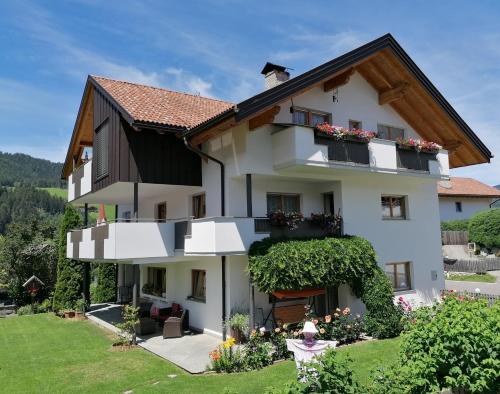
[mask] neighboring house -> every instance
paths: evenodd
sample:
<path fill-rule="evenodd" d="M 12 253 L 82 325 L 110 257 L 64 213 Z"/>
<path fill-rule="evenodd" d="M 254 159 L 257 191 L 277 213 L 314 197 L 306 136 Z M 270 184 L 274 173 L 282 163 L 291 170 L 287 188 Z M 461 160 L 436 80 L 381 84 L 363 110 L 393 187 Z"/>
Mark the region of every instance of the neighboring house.
<path fill-rule="evenodd" d="M 227 318 L 231 311 L 248 308 L 252 296 L 257 322 L 261 323 L 271 308 L 270 295 L 252 291 L 246 271 L 249 247 L 254 241 L 284 233 L 271 227 L 266 214 L 277 210 L 302 212 L 307 219 L 312 213 L 341 213 L 344 233 L 365 237 L 373 244 L 381 267 L 388 273 L 398 294 L 423 302 L 431 302 L 444 287 L 441 253 L 439 210 L 436 181 L 449 179 L 449 168 L 489 162 L 491 153 L 391 36 L 387 35 L 291 79 L 285 68 L 268 63 L 261 72 L 265 75 L 266 90 L 237 104 L 125 82 L 92 76 L 88 78 L 64 166 L 63 177 L 68 178 L 69 202 L 116 204 L 117 222 L 68 233 L 67 257 L 79 260 L 119 264 L 119 301 L 129 300 L 132 291 L 163 306 L 177 301 L 190 311 L 190 326 L 212 334 L 222 335 L 222 317 Z M 313 125 L 323 122 L 354 128 L 378 131 L 380 136 L 366 143 L 335 140 L 315 131 Z M 329 306 L 350 306 L 353 311 L 363 312 L 363 305 L 346 286 L 328 289 L 327 297 Z M 416 137 L 439 143 L 444 147 L 434 154 L 424 155 L 398 147 L 395 140 L 400 137 Z M 288 236 L 317 234 L 307 221 Z M 81 152 L 91 147 L 94 159 L 83 165 Z M 317 296 L 316 306 L 326 305 L 324 296 Z"/>
<path fill-rule="evenodd" d="M 500 199 L 500 190 L 471 178 L 452 177 L 447 181 L 439 181 L 438 186 L 439 205 L 441 221 L 468 219 L 477 212 L 491 208 L 496 201 Z"/>

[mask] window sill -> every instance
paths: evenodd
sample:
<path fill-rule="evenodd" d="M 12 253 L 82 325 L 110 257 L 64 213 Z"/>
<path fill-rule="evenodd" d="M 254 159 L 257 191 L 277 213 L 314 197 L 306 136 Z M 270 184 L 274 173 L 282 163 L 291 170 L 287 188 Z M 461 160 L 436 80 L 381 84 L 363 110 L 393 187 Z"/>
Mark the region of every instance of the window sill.
<path fill-rule="evenodd" d="M 382 220 L 387 221 L 408 221 L 411 219 L 407 218 L 400 218 L 386 217 L 382 217 Z"/>
<path fill-rule="evenodd" d="M 412 289 L 408 289 L 404 290 L 403 289 L 401 290 L 394 290 L 394 295 L 400 296 L 405 295 L 413 295 L 417 294 L 416 290 Z"/>
<path fill-rule="evenodd" d="M 151 299 L 152 300 L 156 300 L 160 301 L 167 302 L 167 297 L 162 297 L 148 294 L 144 293 L 141 292 L 140 294 L 141 298 Z"/>
<path fill-rule="evenodd" d="M 203 299 L 191 297 L 187 297 L 186 300 L 189 301 L 205 304 L 206 304 L 206 299 Z"/>

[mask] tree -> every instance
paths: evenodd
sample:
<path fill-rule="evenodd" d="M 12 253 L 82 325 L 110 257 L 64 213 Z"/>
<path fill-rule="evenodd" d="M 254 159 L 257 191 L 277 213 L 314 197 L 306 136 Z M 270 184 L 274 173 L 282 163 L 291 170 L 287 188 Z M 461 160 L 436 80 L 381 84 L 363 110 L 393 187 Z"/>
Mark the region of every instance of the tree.
<path fill-rule="evenodd" d="M 79 212 L 71 205 L 67 203 L 60 227 L 58 246 L 57 280 L 53 302 L 53 310 L 58 311 L 65 309 L 74 309 L 76 303 L 81 297 L 83 286 L 84 267 L 82 263 L 78 261 L 66 258 L 66 235 L 70 230 L 81 226 L 82 222 Z"/>
<path fill-rule="evenodd" d="M 500 248 L 500 207 L 476 213 L 469 221 L 469 238 L 471 242 L 475 242 L 478 244 L 487 248 Z"/>
<path fill-rule="evenodd" d="M 116 287 L 116 269 L 114 264 L 99 263 L 95 265 L 94 272 L 97 279 L 97 283 L 95 288 L 91 297 L 93 303 L 102 303 L 112 301 L 114 301 L 116 297 L 115 289 Z"/>
<path fill-rule="evenodd" d="M 30 303 L 31 299 L 22 284 L 34 274 L 45 283 L 37 295 L 39 301 L 47 298 L 54 289 L 56 278 L 57 252 L 55 237 L 57 227 L 53 221 L 41 212 L 38 212 L 25 221 L 12 223 L 7 228 L 7 232 L 2 238 L 0 244 L 0 283 L 6 284 L 11 298 L 19 305 Z"/>

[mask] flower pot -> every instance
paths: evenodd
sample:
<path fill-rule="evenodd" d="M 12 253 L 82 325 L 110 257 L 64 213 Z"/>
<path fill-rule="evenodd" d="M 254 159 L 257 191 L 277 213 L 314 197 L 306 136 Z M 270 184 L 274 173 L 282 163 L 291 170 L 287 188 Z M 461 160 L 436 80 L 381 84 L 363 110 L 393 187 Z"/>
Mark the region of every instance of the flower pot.
<path fill-rule="evenodd" d="M 79 320 L 83 320 L 85 317 L 84 312 L 78 311 L 76 311 L 75 314 L 75 318 Z"/>
<path fill-rule="evenodd" d="M 75 312 L 73 311 L 64 311 L 64 318 L 74 318 L 75 316 Z"/>

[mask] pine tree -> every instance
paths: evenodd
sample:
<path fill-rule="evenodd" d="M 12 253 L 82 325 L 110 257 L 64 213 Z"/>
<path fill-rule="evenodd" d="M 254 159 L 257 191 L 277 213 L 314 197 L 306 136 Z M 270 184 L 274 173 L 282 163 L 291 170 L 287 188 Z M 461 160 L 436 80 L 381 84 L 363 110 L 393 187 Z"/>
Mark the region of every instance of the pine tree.
<path fill-rule="evenodd" d="M 100 263 L 95 265 L 94 273 L 96 274 L 97 282 L 95 289 L 92 295 L 92 303 L 102 303 L 111 301 L 115 301 L 116 295 L 115 291 L 116 283 L 116 269 L 114 264 Z"/>
<path fill-rule="evenodd" d="M 66 258 L 66 234 L 70 230 L 81 226 L 82 222 L 80 214 L 71 204 L 67 204 L 65 210 L 63 218 L 61 223 L 58 244 L 58 256 L 57 279 L 53 302 L 53 310 L 58 311 L 65 309 L 75 309 L 75 303 L 82 297 L 84 269 L 83 263 Z"/>

